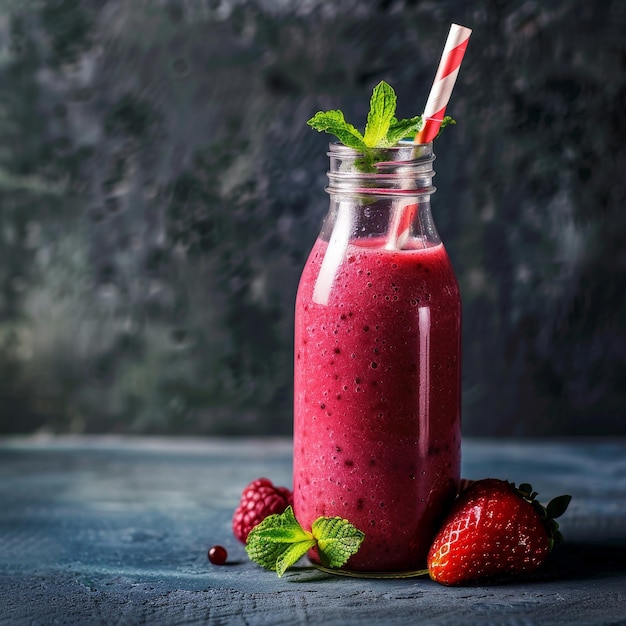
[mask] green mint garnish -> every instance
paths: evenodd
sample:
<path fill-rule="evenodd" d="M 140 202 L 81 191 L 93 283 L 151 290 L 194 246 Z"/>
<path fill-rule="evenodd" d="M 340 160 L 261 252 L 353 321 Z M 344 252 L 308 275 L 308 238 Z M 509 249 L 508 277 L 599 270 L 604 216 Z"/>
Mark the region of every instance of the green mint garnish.
<path fill-rule="evenodd" d="M 364 134 L 345 120 L 343 112 L 339 110 L 332 110 L 325 112 L 318 112 L 306 123 L 320 132 L 324 131 L 334 135 L 346 146 L 355 149 L 365 151 L 371 148 L 386 148 L 394 145 L 402 139 L 413 139 L 423 125 L 422 115 L 397 121 L 395 117 L 397 98 L 395 92 L 391 86 L 382 80 L 374 89 L 370 101 L 370 108 Z M 449 116 L 445 116 L 441 124 L 439 133 L 445 127 L 456 122 Z"/>
<path fill-rule="evenodd" d="M 387 139 L 387 135 L 394 118 L 396 108 L 397 98 L 395 92 L 391 86 L 384 82 L 380 82 L 374 89 L 370 101 L 370 108 L 365 129 L 364 140 L 365 145 L 369 147 L 388 146 Z"/>
<path fill-rule="evenodd" d="M 350 557 L 357 552 L 365 536 L 363 533 L 346 520 L 339 517 L 320 517 L 313 523 L 312 532 L 305 531 L 295 518 L 292 507 L 290 506 L 281 514 L 271 515 L 251 530 L 247 538 L 246 550 L 251 560 L 265 568 L 276 572 L 280 578 L 287 569 L 293 565 L 311 549 L 316 546 L 323 565 L 332 568 L 338 568 L 344 565 Z"/>
<path fill-rule="evenodd" d="M 444 116 L 444 117 L 440 125 L 439 130 L 436 136 L 435 135 L 435 139 L 438 138 L 444 128 L 450 125 L 455 125 L 457 121 L 450 116 Z"/>
<path fill-rule="evenodd" d="M 320 517 L 312 524 L 312 534 L 317 540 L 318 551 L 323 565 L 332 568 L 341 568 L 351 556 L 358 551 L 365 535 L 348 521 L 339 517 Z"/>
<path fill-rule="evenodd" d="M 346 146 L 359 150 L 364 150 L 368 147 L 365 143 L 363 136 L 358 129 L 346 122 L 342 111 L 338 110 L 332 110 L 325 112 L 319 112 L 306 123 L 320 132 L 324 131 L 334 135 Z"/>

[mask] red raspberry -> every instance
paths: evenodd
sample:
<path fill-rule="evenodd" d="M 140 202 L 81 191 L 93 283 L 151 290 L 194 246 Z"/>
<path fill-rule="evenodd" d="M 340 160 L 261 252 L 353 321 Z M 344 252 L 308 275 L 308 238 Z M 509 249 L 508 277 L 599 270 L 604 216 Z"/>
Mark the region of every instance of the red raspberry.
<path fill-rule="evenodd" d="M 275 487 L 268 478 L 258 478 L 249 484 L 242 493 L 239 505 L 235 511 L 232 522 L 233 531 L 236 538 L 243 543 L 246 543 L 249 532 L 269 515 L 282 513 L 293 501 L 293 496 L 290 490 L 284 487 Z"/>

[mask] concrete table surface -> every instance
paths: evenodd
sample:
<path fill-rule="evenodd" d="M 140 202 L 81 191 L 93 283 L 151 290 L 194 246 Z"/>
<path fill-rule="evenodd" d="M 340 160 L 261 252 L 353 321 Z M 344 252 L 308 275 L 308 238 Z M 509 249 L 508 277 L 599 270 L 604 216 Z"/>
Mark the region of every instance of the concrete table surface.
<path fill-rule="evenodd" d="M 491 476 L 532 483 L 543 501 L 561 493 L 571 493 L 574 501 L 560 523 L 567 542 L 555 550 L 545 568 L 526 580 L 503 585 L 446 588 L 426 579 L 383 580 L 353 579 L 324 574 L 302 562 L 281 579 L 249 562 L 242 547 L 233 537 L 229 523 L 243 486 L 256 477 L 266 476 L 283 485 L 291 485 L 291 442 L 286 440 L 210 440 L 99 438 L 0 438 L 0 624 L 272 624 L 338 624 L 626 624 L 626 441 L 464 441 L 463 475 L 468 478 Z M 224 567 L 210 565 L 205 554 L 213 543 L 227 547 L 230 561 Z"/>

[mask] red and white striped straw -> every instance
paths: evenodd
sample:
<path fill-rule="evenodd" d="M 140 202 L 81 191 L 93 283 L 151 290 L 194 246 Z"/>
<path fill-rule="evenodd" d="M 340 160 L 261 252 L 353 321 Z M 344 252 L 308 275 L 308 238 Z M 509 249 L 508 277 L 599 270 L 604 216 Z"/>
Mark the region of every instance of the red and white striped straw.
<path fill-rule="evenodd" d="M 420 144 L 427 143 L 433 140 L 437 134 L 444 117 L 445 111 L 458 75 L 461 63 L 472 31 L 468 28 L 452 23 L 437 72 L 424 110 L 423 117 L 425 122 L 422 130 L 418 132 L 415 138 L 415 143 Z"/>
<path fill-rule="evenodd" d="M 450 98 L 471 33 L 471 29 L 452 23 L 437 71 L 424 111 L 423 116 L 425 122 L 422 130 L 417 133 L 413 143 L 422 144 L 432 141 L 438 133 Z M 395 210 L 386 247 L 390 249 L 402 249 L 409 236 L 411 223 L 418 208 L 417 203 Z"/>

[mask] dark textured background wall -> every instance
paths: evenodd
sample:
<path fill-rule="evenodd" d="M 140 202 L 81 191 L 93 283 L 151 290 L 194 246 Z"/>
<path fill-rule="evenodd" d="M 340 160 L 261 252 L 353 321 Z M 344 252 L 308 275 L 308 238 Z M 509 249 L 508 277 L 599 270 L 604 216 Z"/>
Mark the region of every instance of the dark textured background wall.
<path fill-rule="evenodd" d="M 437 141 L 435 218 L 456 268 L 464 299 L 464 431 L 474 435 L 625 434 L 626 376 L 626 80 L 626 2 L 463 0 L 418 1 L 236 0 L 6 0 L 0 4 L 0 433 L 31 431 L 236 434 L 291 432 L 292 310 L 298 276 L 325 211 L 326 138 L 308 128 L 304 122 L 319 109 L 342 108 L 349 119 L 364 122 L 371 88 L 383 78 L 396 88 L 402 118 L 422 111 L 451 20 L 474 29 L 449 111 L 459 122 Z"/>

